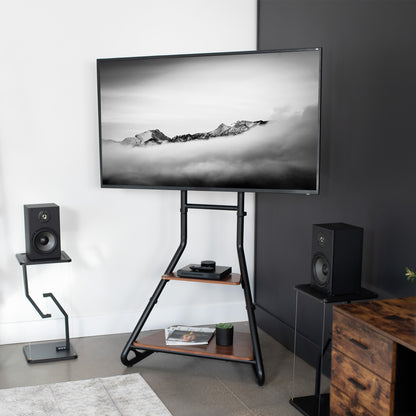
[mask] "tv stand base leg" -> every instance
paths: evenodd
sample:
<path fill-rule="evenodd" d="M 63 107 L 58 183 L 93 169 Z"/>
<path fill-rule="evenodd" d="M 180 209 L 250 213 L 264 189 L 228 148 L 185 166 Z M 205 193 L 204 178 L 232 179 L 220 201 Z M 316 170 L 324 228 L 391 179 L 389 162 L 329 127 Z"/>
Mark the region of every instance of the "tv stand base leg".
<path fill-rule="evenodd" d="M 121 356 L 121 360 L 124 365 L 128 367 L 132 367 L 134 365 L 147 357 L 153 353 L 153 351 L 139 351 L 132 349 L 131 349 Z M 130 359 L 128 358 L 129 352 L 133 352 L 134 353 L 134 357 Z"/>
<path fill-rule="evenodd" d="M 253 369 L 259 386 L 263 386 L 265 381 L 265 376 L 262 368 L 261 367 L 263 366 L 259 366 L 256 362 L 254 365 L 253 363 Z"/>

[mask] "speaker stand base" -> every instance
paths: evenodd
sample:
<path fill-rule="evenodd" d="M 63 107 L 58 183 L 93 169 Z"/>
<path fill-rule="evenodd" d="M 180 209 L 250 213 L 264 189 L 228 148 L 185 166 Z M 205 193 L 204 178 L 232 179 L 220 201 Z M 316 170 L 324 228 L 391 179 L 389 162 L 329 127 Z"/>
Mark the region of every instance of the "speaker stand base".
<path fill-rule="evenodd" d="M 306 416 L 329 416 L 329 394 L 323 394 L 318 397 L 316 395 L 300 397 L 293 398 L 288 402 L 293 406 L 301 413 Z"/>
<path fill-rule="evenodd" d="M 23 347 L 23 350 L 26 360 L 29 364 L 49 362 L 76 359 L 78 356 L 74 348 L 70 344 L 68 349 L 67 347 L 66 349 L 65 340 L 59 341 L 44 343 L 32 344 L 28 344 Z"/>

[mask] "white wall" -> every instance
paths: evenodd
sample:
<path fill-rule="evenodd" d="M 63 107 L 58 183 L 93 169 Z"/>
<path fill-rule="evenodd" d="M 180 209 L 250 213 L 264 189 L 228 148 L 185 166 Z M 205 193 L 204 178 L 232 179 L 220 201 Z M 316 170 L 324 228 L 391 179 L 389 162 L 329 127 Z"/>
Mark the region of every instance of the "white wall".
<path fill-rule="evenodd" d="M 97 0 L 64 2 L 55 0 L 11 0 L 2 2 L 0 17 L 0 171 L 0 344 L 61 338 L 64 334 L 62 316 L 51 301 L 42 297 L 42 293 L 52 291 L 69 315 L 71 337 L 127 332 L 131 331 L 148 301 L 179 243 L 179 191 L 100 189 L 99 182 L 98 125 L 95 58 L 126 56 L 247 50 L 256 49 L 256 0 L 127 0 L 109 1 Z M 247 320 L 241 287 L 169 282 L 145 328 L 163 327 L 174 323 L 193 324 L 213 323 L 223 320 Z M 61 207 L 62 248 L 72 257 L 72 263 L 28 266 L 30 294 L 44 311 L 52 313 L 52 318 L 43 321 L 24 296 L 22 272 L 14 253 L 24 252 L 23 204 L 53 202 Z M 206 259 L 215 259 L 218 264 L 231 265 L 235 271 L 239 270 L 235 246 L 236 214 L 231 212 L 190 211 L 188 247 L 178 266 Z M 254 195 L 247 193 L 245 245 L 250 277 L 254 268 Z M 189 192 L 189 202 L 236 204 L 236 195 L 231 193 Z"/>

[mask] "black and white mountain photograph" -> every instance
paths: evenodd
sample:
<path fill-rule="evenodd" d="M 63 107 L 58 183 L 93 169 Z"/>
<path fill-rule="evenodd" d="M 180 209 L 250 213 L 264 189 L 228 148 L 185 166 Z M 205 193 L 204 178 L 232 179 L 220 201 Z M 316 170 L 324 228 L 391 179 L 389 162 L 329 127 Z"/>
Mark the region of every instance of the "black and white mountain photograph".
<path fill-rule="evenodd" d="M 103 186 L 130 187 L 241 190 L 289 190 L 316 191 L 317 185 L 319 148 L 320 50 L 309 50 L 197 55 L 184 55 L 113 59 L 101 59 L 97 60 L 100 114 L 101 168 Z"/>

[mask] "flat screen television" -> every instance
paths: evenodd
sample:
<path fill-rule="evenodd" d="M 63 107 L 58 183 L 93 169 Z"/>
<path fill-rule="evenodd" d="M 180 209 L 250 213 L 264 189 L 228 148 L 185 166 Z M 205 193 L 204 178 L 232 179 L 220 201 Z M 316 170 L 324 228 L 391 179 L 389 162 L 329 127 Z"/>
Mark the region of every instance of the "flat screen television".
<path fill-rule="evenodd" d="M 321 86 L 321 48 L 198 54 L 101 59 L 97 59 L 101 187 L 236 191 L 248 192 L 318 193 L 319 181 L 320 108 Z"/>

